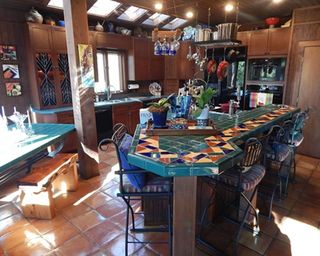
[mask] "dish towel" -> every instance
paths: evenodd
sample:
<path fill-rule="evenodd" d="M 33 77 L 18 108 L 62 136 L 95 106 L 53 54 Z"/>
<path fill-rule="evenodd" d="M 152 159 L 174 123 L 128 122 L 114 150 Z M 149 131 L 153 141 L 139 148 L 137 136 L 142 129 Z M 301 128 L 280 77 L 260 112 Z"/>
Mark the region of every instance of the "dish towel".
<path fill-rule="evenodd" d="M 249 107 L 251 108 L 255 108 L 257 106 L 258 98 L 258 93 L 256 92 L 251 92 L 250 94 L 250 98 Z"/>
<path fill-rule="evenodd" d="M 259 106 L 263 106 L 267 105 L 272 104 L 273 100 L 273 94 L 267 93 L 258 93 L 258 100 L 257 105 Z"/>

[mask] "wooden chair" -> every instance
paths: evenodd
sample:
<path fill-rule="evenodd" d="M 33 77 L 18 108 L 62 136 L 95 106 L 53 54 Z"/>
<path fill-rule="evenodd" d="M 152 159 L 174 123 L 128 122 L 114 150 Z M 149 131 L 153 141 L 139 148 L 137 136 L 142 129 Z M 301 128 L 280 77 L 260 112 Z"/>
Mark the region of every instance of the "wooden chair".
<path fill-rule="evenodd" d="M 34 164 L 30 173 L 18 181 L 18 185 L 20 192 L 20 198 L 21 206 L 24 216 L 27 217 L 43 219 L 52 219 L 55 215 L 55 211 L 53 195 L 53 191 L 56 190 L 75 191 L 78 186 L 78 178 L 76 162 L 77 160 L 77 154 L 58 154 L 53 158 L 47 157 Z"/>

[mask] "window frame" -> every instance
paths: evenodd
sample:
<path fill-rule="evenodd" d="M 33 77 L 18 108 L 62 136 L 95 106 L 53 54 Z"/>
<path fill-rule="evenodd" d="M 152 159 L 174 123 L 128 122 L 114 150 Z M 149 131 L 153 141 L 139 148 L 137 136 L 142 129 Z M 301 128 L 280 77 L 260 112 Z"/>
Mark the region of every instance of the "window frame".
<path fill-rule="evenodd" d="M 126 66 L 125 62 L 126 60 L 126 56 L 125 51 L 115 49 L 111 49 L 99 48 L 98 50 L 97 48 L 96 57 L 98 53 L 102 54 L 103 56 L 104 69 L 103 69 L 106 80 L 107 86 L 110 87 L 109 67 L 108 56 L 109 53 L 117 53 L 120 59 L 119 65 L 120 77 L 120 90 L 112 90 L 112 88 L 110 88 L 111 92 L 114 94 L 126 92 L 126 82 L 125 84 L 126 78 Z M 97 78 L 99 77 L 99 73 L 98 62 L 97 65 Z"/>

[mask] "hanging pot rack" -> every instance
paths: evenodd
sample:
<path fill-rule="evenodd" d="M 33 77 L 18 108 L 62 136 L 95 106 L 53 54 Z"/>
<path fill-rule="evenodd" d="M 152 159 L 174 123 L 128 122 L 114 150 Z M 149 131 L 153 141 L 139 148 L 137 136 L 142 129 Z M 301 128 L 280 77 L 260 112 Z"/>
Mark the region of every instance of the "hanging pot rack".
<path fill-rule="evenodd" d="M 173 41 L 179 39 L 182 33 L 183 32 L 179 29 L 178 29 L 171 31 L 162 31 L 157 28 L 155 28 L 152 32 L 152 41 L 155 42 L 159 40 L 161 42 L 163 42 L 165 38 L 168 41 Z"/>

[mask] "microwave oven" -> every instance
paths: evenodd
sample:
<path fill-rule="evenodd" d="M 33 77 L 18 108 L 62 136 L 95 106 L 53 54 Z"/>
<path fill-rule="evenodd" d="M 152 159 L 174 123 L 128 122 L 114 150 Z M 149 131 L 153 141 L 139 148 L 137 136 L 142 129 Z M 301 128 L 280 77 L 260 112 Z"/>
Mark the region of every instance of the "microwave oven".
<path fill-rule="evenodd" d="M 247 80 L 251 81 L 268 82 L 283 82 L 285 77 L 286 58 L 280 58 L 276 57 L 278 58 L 261 58 L 249 59 L 248 64 L 248 76 Z"/>

